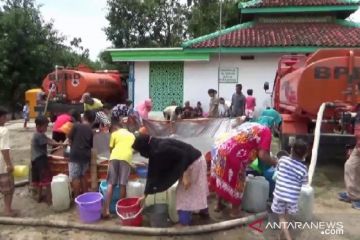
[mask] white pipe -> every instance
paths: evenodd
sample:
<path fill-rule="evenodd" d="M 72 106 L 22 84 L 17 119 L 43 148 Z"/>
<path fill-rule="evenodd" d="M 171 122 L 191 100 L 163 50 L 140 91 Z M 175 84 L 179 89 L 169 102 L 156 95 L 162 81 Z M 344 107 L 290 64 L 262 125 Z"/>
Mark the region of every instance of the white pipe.
<path fill-rule="evenodd" d="M 327 103 L 322 103 L 322 104 L 319 109 L 317 116 L 316 124 L 314 134 L 314 140 L 313 144 L 311 160 L 308 173 L 309 181 L 308 180 L 308 185 L 311 186 L 315 169 L 317 161 L 318 151 L 320 139 L 321 131 L 321 127 L 323 116 L 324 111 L 326 107 Z"/>

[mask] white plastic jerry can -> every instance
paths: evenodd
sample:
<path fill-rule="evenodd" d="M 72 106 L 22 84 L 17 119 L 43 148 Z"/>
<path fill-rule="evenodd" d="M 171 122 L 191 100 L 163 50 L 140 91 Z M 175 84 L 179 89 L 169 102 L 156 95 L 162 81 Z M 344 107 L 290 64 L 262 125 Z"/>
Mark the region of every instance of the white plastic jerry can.
<path fill-rule="evenodd" d="M 263 176 L 259 176 L 255 177 L 253 175 L 249 175 L 246 179 L 246 183 L 244 192 L 242 200 L 242 209 L 249 212 L 256 213 L 266 211 L 267 207 L 267 202 L 269 195 L 269 183 Z"/>
<path fill-rule="evenodd" d="M 178 184 L 178 182 L 175 183 L 175 184 L 168 189 L 168 203 L 169 209 L 168 207 L 169 215 L 170 219 L 175 223 L 179 221 L 178 212 L 177 214 L 176 205 L 176 192 Z"/>
<path fill-rule="evenodd" d="M 145 184 L 143 182 L 137 181 L 129 181 L 127 185 L 127 197 L 129 198 L 138 197 L 142 197 L 144 194 Z"/>
<path fill-rule="evenodd" d="M 313 188 L 309 185 L 303 185 L 301 189 L 301 190 L 298 202 L 298 213 L 293 217 L 297 220 L 303 222 L 309 221 L 312 219 L 314 206 L 314 192 Z"/>
<path fill-rule="evenodd" d="M 69 178 L 68 176 L 63 174 L 55 175 L 52 179 L 51 185 L 52 201 L 52 208 L 56 211 L 62 211 L 66 210 L 70 208 L 71 196 L 70 191 L 71 191 Z"/>

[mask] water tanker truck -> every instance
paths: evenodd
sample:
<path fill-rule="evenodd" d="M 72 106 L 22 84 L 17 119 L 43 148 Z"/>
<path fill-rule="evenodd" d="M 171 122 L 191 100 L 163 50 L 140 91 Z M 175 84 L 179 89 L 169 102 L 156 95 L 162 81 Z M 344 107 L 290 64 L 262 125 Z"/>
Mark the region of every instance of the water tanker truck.
<path fill-rule="evenodd" d="M 91 94 L 92 97 L 98 98 L 104 102 L 113 103 L 118 103 L 124 101 L 127 96 L 127 90 L 125 82 L 122 81 L 120 73 L 117 71 L 97 71 L 95 72 L 85 66 L 80 66 L 75 69 L 61 68 L 57 68 L 46 76 L 42 84 L 42 88 L 45 93 L 48 104 L 44 104 L 36 107 L 37 111 L 43 111 L 46 105 L 48 112 L 53 113 L 67 112 L 71 108 L 76 109 L 81 112 L 83 111 L 83 106 L 80 102 L 83 94 L 87 92 Z"/>
<path fill-rule="evenodd" d="M 297 136 L 305 139 L 311 143 L 313 139 L 313 135 L 317 113 L 321 104 L 326 103 L 326 107 L 321 125 L 321 134 L 319 152 L 319 159 L 327 160 L 332 159 L 346 159 L 346 148 L 355 145 L 354 130 L 354 117 L 359 109 L 360 97 L 359 93 L 360 81 L 360 50 L 342 49 L 333 49 L 329 50 L 320 50 L 309 56 L 303 55 L 294 55 L 284 56 L 280 59 L 275 79 L 272 97 L 274 107 L 282 116 L 281 134 L 280 138 L 282 147 L 288 149 L 292 142 Z M 265 84 L 263 88 L 268 89 L 268 84 Z"/>

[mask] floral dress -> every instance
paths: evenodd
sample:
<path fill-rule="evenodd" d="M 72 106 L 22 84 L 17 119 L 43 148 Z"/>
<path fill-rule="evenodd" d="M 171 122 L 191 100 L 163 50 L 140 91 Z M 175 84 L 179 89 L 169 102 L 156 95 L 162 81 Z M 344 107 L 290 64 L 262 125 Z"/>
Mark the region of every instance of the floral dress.
<path fill-rule="evenodd" d="M 271 133 L 270 129 L 257 123 L 246 122 L 238 127 L 226 137 L 221 139 L 213 151 L 213 157 L 211 167 L 211 175 L 210 179 L 211 187 L 217 194 L 219 197 L 236 205 L 241 204 L 241 201 L 244 189 L 246 168 L 253 160 L 255 160 L 258 154 L 258 150 L 261 149 L 269 151 L 271 144 Z"/>

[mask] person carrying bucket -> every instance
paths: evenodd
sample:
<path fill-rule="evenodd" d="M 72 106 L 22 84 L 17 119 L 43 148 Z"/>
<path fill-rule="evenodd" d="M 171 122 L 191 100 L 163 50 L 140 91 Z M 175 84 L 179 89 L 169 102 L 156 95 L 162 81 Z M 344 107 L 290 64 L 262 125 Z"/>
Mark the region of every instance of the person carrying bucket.
<path fill-rule="evenodd" d="M 207 173 L 207 169 L 206 162 L 200 151 L 190 145 L 175 139 L 165 138 L 157 138 L 146 135 L 138 135 L 133 145 L 133 149 L 137 151 L 144 157 L 149 158 L 149 162 L 147 180 L 145 188 L 145 195 L 138 200 L 143 204 L 147 194 L 153 194 L 165 191 L 169 188 L 177 181 L 179 181 L 176 191 L 176 207 L 179 217 L 179 222 L 181 226 L 191 225 L 192 212 L 200 210 L 200 215 L 204 217 L 208 217 L 208 207 L 207 198 L 208 194 Z"/>
<path fill-rule="evenodd" d="M 121 127 L 119 122 L 114 122 L 112 125 L 112 133 L 110 138 L 110 142 L 109 146 L 111 150 L 110 160 L 108 168 L 107 181 L 107 190 L 103 212 L 103 218 L 110 218 L 110 213 L 109 209 L 112 198 L 113 192 L 113 187 L 119 184 L 120 188 L 120 199 L 125 198 L 126 196 L 126 187 L 130 173 L 131 169 L 130 165 L 133 157 L 133 153 L 132 146 L 135 140 L 135 136 L 130 132 L 126 129 Z"/>

